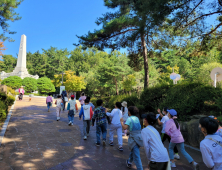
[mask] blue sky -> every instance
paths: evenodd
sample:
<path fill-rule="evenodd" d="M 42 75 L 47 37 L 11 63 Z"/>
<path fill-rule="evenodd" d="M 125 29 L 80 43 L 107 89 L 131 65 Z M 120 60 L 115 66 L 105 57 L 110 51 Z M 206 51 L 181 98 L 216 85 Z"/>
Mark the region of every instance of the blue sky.
<path fill-rule="evenodd" d="M 17 33 L 11 36 L 16 42 L 9 42 L 7 41 L 4 43 L 7 49 L 3 54 L 10 54 L 16 57 L 19 49 L 20 39 L 22 34 L 25 34 L 27 37 L 27 52 L 35 52 L 42 49 L 48 49 L 51 47 L 49 46 L 56 47 L 59 49 L 65 49 L 72 50 L 76 47 L 72 43 L 78 43 L 78 39 L 75 35 L 83 35 L 90 31 L 100 28 L 95 24 L 96 18 L 109 11 L 104 5 L 103 0 L 62 0 L 24 0 L 21 4 L 16 10 L 17 14 L 18 12 L 22 18 L 21 20 L 11 23 L 10 24 L 10 31 L 16 31 Z"/>
<path fill-rule="evenodd" d="M 89 30 L 92 31 L 97 28 L 99 28 L 95 23 L 97 17 L 99 17 L 108 10 L 104 5 L 103 0 L 83 0 L 79 1 L 75 0 L 24 0 L 21 4 L 16 10 L 17 14 L 18 12 L 22 18 L 21 20 L 11 23 L 10 24 L 10 30 L 18 32 L 11 36 L 16 42 L 6 42 L 4 43 L 7 49 L 3 54 L 10 54 L 17 58 L 16 54 L 18 53 L 21 35 L 24 34 L 27 36 L 27 50 L 33 53 L 43 48 L 46 49 L 50 48 L 50 46 L 57 47 L 60 49 L 65 49 L 72 50 L 76 47 L 72 43 L 78 43 L 78 39 L 75 35 L 82 35 L 86 34 Z"/>

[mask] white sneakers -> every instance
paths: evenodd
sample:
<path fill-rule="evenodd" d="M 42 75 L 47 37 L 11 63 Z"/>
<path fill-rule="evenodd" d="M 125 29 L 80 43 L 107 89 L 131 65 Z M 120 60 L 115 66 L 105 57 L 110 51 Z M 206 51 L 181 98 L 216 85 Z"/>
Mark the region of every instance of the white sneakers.
<path fill-rule="evenodd" d="M 177 167 L 176 166 L 175 162 L 171 162 L 170 160 L 171 167 L 173 168 Z"/>
<path fill-rule="evenodd" d="M 87 138 L 87 136 L 84 136 L 84 140 L 88 139 Z"/>
<path fill-rule="evenodd" d="M 68 124 L 69 125 L 73 124 L 72 123 L 71 120 Z"/>
<path fill-rule="evenodd" d="M 192 166 L 193 164 L 193 170 L 199 170 L 199 164 L 195 162 L 193 162 Z"/>
<path fill-rule="evenodd" d="M 195 162 L 192 163 L 193 170 L 199 170 L 199 164 Z M 175 161 L 174 163 L 170 161 L 171 167 L 174 168 L 176 167 Z"/>
<path fill-rule="evenodd" d="M 57 121 L 61 120 L 60 119 L 60 117 L 57 117 Z"/>
<path fill-rule="evenodd" d="M 174 156 L 174 160 L 175 159 L 179 160 L 180 158 L 181 157 L 177 154 L 175 154 Z"/>

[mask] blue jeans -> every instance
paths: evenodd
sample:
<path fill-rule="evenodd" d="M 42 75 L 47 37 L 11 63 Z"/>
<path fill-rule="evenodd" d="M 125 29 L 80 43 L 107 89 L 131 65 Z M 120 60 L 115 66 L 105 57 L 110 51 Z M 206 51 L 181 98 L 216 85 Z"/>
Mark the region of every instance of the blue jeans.
<path fill-rule="evenodd" d="M 137 170 L 143 170 L 142 164 L 140 156 L 140 152 L 139 147 L 138 145 L 135 145 L 131 151 L 129 157 L 128 161 L 131 163 L 134 161 L 135 164 L 137 168 Z"/>
<path fill-rule="evenodd" d="M 104 141 L 106 141 L 107 129 L 107 124 L 106 123 L 102 123 L 104 124 L 96 125 L 96 131 L 97 143 L 100 144 L 100 135 L 102 131 L 102 137 Z"/>
<path fill-rule="evenodd" d="M 72 115 L 68 115 L 69 122 L 70 120 L 73 124 L 74 118 L 74 114 Z"/>
<path fill-rule="evenodd" d="M 169 150 L 170 160 L 174 160 L 174 148 L 177 144 L 177 147 L 179 150 L 184 156 L 188 161 L 189 163 L 193 162 L 193 158 L 186 152 L 184 147 L 184 143 L 172 143 L 170 142 L 169 146 Z"/>
<path fill-rule="evenodd" d="M 47 102 L 47 108 L 50 109 L 51 103 L 52 102 Z"/>

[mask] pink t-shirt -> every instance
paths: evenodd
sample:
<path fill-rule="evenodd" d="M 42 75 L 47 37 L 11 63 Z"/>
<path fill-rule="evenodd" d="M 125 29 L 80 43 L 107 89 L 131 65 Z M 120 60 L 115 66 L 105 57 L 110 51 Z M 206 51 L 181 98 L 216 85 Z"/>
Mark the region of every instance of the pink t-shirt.
<path fill-rule="evenodd" d="M 166 122 L 165 133 L 168 134 L 171 138 L 171 142 L 174 143 L 183 143 L 184 141 L 184 139 L 181 133 L 180 128 L 180 127 L 177 129 L 176 125 L 173 119 L 171 119 Z"/>
<path fill-rule="evenodd" d="M 85 103 L 84 100 L 85 102 L 86 96 L 81 96 L 79 99 L 79 101 L 81 104 L 82 105 Z"/>
<path fill-rule="evenodd" d="M 48 96 L 46 99 L 46 103 L 51 102 L 53 102 L 53 100 L 51 96 Z"/>
<path fill-rule="evenodd" d="M 24 89 L 23 88 L 19 88 L 19 93 L 22 93 L 24 96 Z"/>

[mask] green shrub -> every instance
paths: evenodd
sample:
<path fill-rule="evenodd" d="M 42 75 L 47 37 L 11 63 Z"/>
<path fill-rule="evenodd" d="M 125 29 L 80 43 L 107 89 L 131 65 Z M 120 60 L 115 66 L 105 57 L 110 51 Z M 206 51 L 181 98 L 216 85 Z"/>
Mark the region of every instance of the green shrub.
<path fill-rule="evenodd" d="M 25 92 L 28 92 L 29 93 L 34 91 L 37 90 L 37 80 L 33 78 L 27 77 L 23 79 L 23 84 L 25 87 L 24 88 Z"/>
<path fill-rule="evenodd" d="M 5 85 L 12 88 L 12 89 L 16 89 L 22 86 L 22 79 L 20 77 L 16 76 L 11 76 L 5 79 L 0 83 L 3 85 Z"/>
<path fill-rule="evenodd" d="M 12 96 L 8 96 L 6 100 L 7 107 L 8 106 L 12 106 L 14 103 L 15 99 L 16 98 Z"/>
<path fill-rule="evenodd" d="M 10 88 L 12 87 L 7 87 L 7 94 L 11 93 L 12 95 L 16 95 L 17 94 L 14 89 Z"/>
<path fill-rule="evenodd" d="M 41 77 L 43 78 L 39 78 L 37 81 L 38 92 L 42 94 L 50 93 L 51 92 L 55 92 L 55 87 L 49 78 L 45 77 Z"/>
<path fill-rule="evenodd" d="M 205 114 L 210 115 L 208 114 L 218 115 L 221 111 L 220 104 L 222 96 L 222 88 L 215 88 L 211 86 L 207 86 L 199 83 L 182 83 L 184 84 L 170 85 L 166 85 L 149 88 L 144 90 L 142 94 L 140 99 L 140 103 L 144 106 L 146 111 L 156 112 L 157 108 L 169 107 L 174 109 L 178 111 L 178 116 L 185 119 L 190 115 L 197 114 Z"/>

